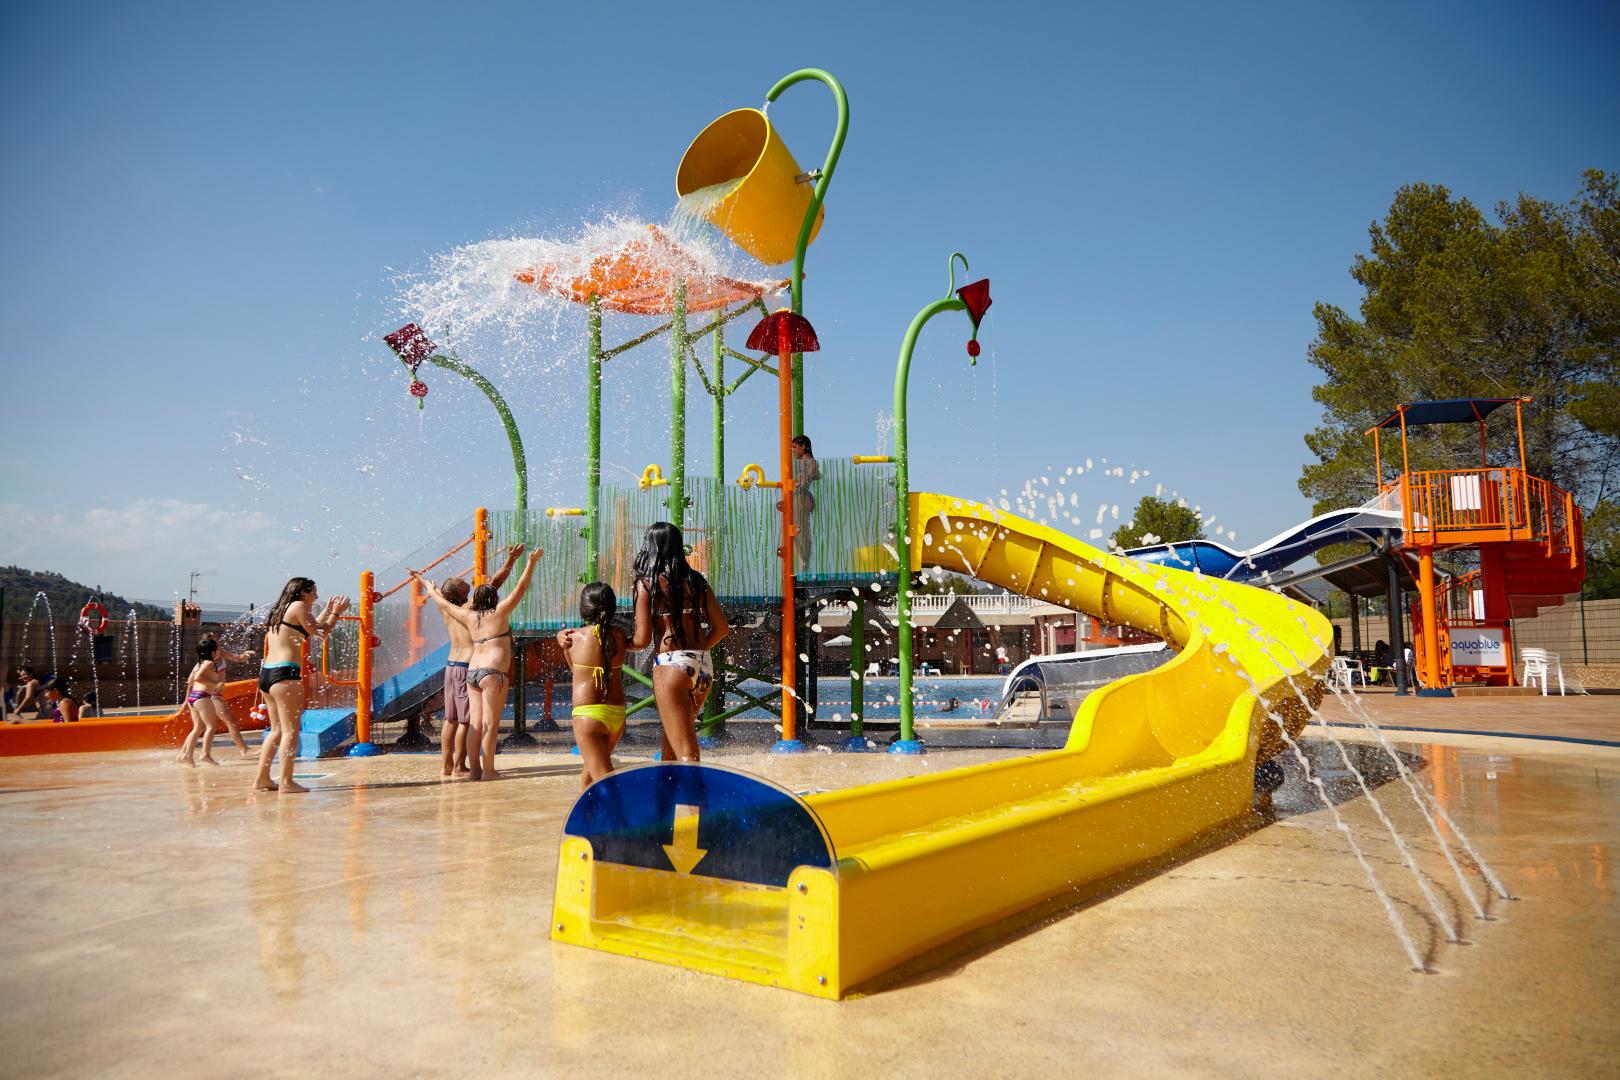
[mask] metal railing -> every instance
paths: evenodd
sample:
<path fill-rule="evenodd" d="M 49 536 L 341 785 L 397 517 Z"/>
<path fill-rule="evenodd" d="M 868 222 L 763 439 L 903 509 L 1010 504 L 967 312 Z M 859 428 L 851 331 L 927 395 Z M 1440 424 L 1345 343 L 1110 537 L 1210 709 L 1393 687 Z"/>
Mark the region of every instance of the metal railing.
<path fill-rule="evenodd" d="M 1572 568 L 1577 564 L 1580 547 L 1579 513 L 1570 494 L 1543 479 L 1509 466 L 1412 472 L 1382 489 L 1377 502 L 1404 510 L 1404 527 L 1408 545 L 1436 546 L 1454 542 L 1524 541 L 1544 544 L 1547 555 L 1568 554 Z"/>

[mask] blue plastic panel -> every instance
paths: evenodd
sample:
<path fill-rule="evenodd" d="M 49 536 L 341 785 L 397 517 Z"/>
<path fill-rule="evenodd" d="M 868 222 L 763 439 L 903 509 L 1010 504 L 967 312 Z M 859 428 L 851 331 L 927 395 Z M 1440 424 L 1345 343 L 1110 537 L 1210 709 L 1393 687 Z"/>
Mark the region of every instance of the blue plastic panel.
<path fill-rule="evenodd" d="M 796 866 L 815 866 L 836 872 L 836 858 L 824 828 L 809 807 L 790 792 L 750 774 L 707 764 L 674 763 L 637 766 L 619 770 L 590 786 L 576 802 L 565 824 L 565 834 L 589 840 L 597 861 L 668 871 L 676 869 L 666 848 L 678 842 L 674 828 L 678 806 L 683 817 L 698 816 L 694 846 L 705 853 L 689 871 L 696 875 L 784 888 Z"/>

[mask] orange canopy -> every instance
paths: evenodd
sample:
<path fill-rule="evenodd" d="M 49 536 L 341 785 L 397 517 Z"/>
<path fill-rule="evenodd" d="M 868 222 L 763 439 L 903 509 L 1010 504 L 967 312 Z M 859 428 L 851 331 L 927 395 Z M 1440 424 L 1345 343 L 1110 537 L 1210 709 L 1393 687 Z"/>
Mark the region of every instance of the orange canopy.
<path fill-rule="evenodd" d="M 658 227 L 649 225 L 646 239 L 631 239 L 616 250 L 595 256 L 584 273 L 569 277 L 569 271 L 554 264 L 517 271 L 515 279 L 578 303 L 587 303 L 595 296 L 605 310 L 648 315 L 671 315 L 675 280 L 686 281 L 686 310 L 690 313 L 710 311 L 779 292 L 788 286 L 788 281 L 746 282 L 714 273 L 673 242 Z"/>

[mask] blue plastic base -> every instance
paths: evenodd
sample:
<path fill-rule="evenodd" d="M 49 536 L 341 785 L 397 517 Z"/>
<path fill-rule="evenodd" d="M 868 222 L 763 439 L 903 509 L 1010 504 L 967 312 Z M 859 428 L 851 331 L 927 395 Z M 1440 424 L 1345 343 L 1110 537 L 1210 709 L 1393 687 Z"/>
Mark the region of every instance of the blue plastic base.
<path fill-rule="evenodd" d="M 355 730 L 355 710 L 350 708 L 307 709 L 303 712 L 298 739 L 298 756 L 305 759 L 338 755 L 341 747 L 353 737 Z"/>
<path fill-rule="evenodd" d="M 847 752 L 870 752 L 873 748 L 864 735 L 852 735 L 845 738 L 840 744 L 840 750 Z"/>
<path fill-rule="evenodd" d="M 1419 688 L 1416 692 L 1417 697 L 1451 698 L 1455 696 L 1450 688 Z"/>
<path fill-rule="evenodd" d="M 915 755 L 921 755 L 925 753 L 924 743 L 917 739 L 900 739 L 889 745 L 888 752 L 892 754 Z"/>
<path fill-rule="evenodd" d="M 348 757 L 366 757 L 383 755 L 384 751 L 374 743 L 365 742 L 355 744 L 348 749 Z"/>
<path fill-rule="evenodd" d="M 788 754 L 808 752 L 809 748 L 808 744 L 802 740 L 794 739 L 780 739 L 770 749 L 771 754 Z"/>

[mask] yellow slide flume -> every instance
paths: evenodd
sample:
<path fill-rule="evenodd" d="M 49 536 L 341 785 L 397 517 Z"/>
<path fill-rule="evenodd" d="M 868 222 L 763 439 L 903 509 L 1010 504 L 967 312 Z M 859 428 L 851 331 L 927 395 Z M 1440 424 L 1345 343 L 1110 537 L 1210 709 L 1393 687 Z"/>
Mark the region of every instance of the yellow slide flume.
<path fill-rule="evenodd" d="M 911 496 L 914 569 L 937 566 L 1164 637 L 1177 655 L 1159 668 L 1112 683 L 1085 698 L 1063 750 L 810 796 L 802 801 L 830 845 L 830 868 L 801 866 L 778 888 L 690 873 L 611 865 L 588 836 L 565 836 L 559 871 L 553 938 L 835 999 L 905 960 L 1065 892 L 1153 859 L 1242 816 L 1252 805 L 1255 765 L 1278 752 L 1277 717 L 1296 735 L 1321 695 L 1332 629 L 1320 614 L 1271 591 L 1123 559 L 1094 549 L 1054 530 L 966 500 L 918 492 Z"/>

